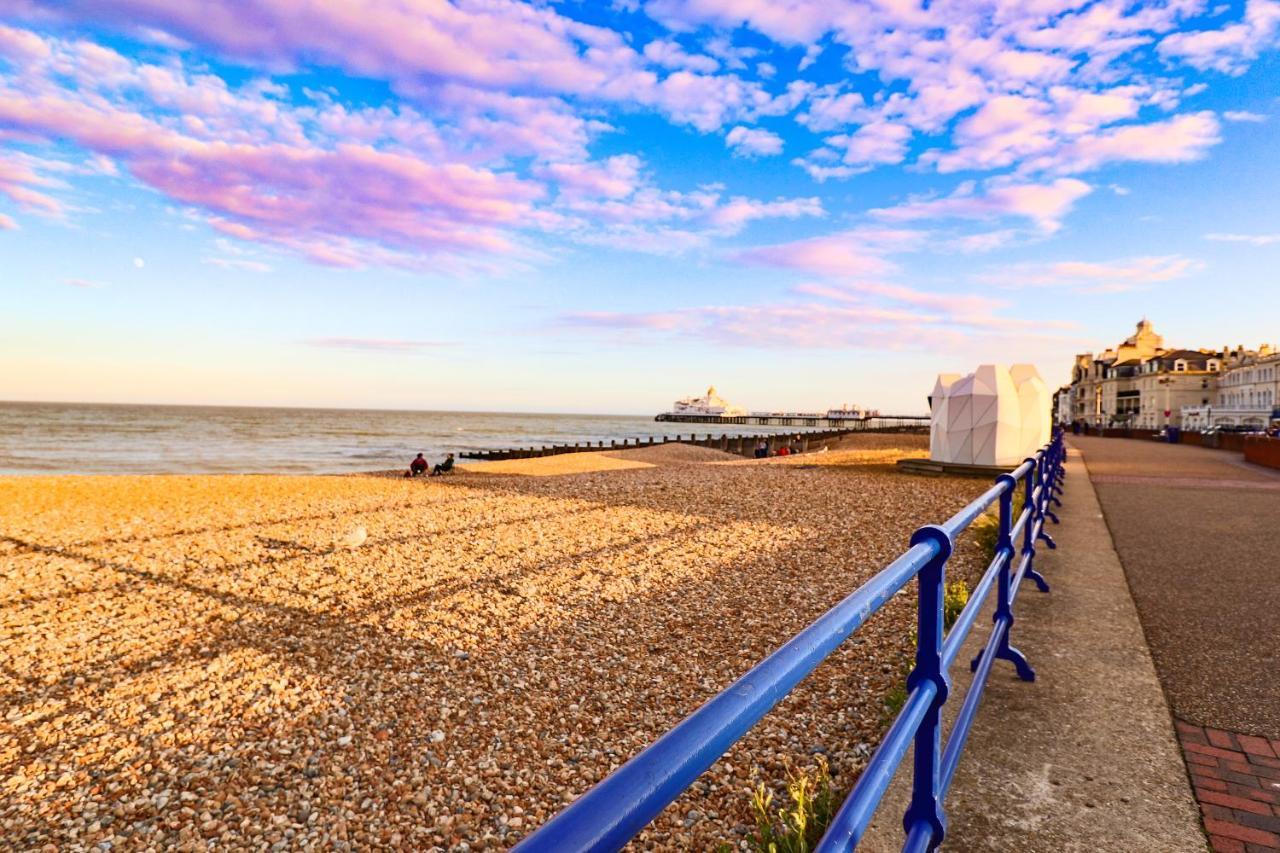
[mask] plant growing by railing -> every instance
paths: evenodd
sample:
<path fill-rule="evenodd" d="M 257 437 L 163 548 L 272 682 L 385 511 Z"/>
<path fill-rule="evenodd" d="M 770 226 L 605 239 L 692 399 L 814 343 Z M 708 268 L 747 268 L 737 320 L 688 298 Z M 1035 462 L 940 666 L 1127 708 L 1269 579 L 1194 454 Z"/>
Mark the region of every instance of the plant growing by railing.
<path fill-rule="evenodd" d="M 833 788 L 828 762 L 819 755 L 817 768 L 812 771 L 789 771 L 787 789 L 791 802 L 790 807 L 771 810 L 773 795 L 761 781 L 752 793 L 751 808 L 755 823 L 755 832 L 746 838 L 750 849 L 759 853 L 807 853 L 826 830 L 838 804 Z M 959 579 L 946 584 L 943 601 L 944 630 L 949 630 L 959 617 L 969 599 L 970 591 L 966 581 Z M 902 662 L 901 676 L 883 699 L 886 713 L 881 722 L 885 725 L 899 714 L 908 696 L 905 684 L 911 665 L 909 659 Z M 910 646 L 914 652 L 916 637 L 914 631 L 910 636 Z"/>
<path fill-rule="evenodd" d="M 999 536 L 999 518 L 997 508 L 993 507 L 977 519 L 970 528 L 975 544 L 980 548 L 985 560 L 989 561 L 994 558 Z M 1023 492 L 1015 491 L 1012 497 L 1012 515 L 1015 519 L 1020 515 L 1025 502 Z"/>
<path fill-rule="evenodd" d="M 944 630 L 949 631 L 959 617 L 969 600 L 970 591 L 966 582 L 962 578 L 945 584 L 943 601 L 943 618 Z M 908 696 L 905 681 L 912 667 L 912 660 L 909 656 L 901 665 L 901 677 L 885 695 L 883 702 L 886 712 L 881 725 L 887 724 L 899 714 Z M 910 635 L 910 649 L 913 658 L 916 644 L 916 636 L 914 630 Z M 994 553 L 994 539 L 990 550 Z M 998 535 L 998 523 L 995 535 Z"/>
<path fill-rule="evenodd" d="M 817 767 L 811 770 L 788 770 L 787 794 L 790 800 L 789 805 L 772 808 L 774 796 L 761 781 L 752 795 L 751 805 L 756 829 L 746 839 L 750 849 L 756 853 L 809 853 L 824 834 L 840 802 L 836 797 L 828 764 L 824 757 L 818 756 Z"/>

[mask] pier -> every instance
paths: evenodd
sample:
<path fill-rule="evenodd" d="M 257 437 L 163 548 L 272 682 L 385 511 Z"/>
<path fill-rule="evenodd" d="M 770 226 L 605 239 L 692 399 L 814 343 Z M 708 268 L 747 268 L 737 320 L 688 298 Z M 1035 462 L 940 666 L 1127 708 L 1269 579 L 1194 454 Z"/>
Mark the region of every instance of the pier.
<path fill-rule="evenodd" d="M 753 413 L 742 415 L 689 414 L 665 412 L 655 416 L 654 420 L 658 422 L 699 423 L 713 423 L 739 425 L 789 427 L 796 426 L 818 428 L 838 429 L 844 432 L 867 431 L 904 431 L 912 429 L 928 429 L 930 415 L 875 415 L 858 418 L 834 418 L 815 413 Z"/>
<path fill-rule="evenodd" d="M 832 440 L 848 434 L 872 431 L 879 432 L 907 432 L 928 431 L 927 418 L 917 419 L 911 418 L 904 424 L 890 424 L 868 427 L 859 421 L 857 426 L 845 425 L 839 428 L 819 429 L 805 429 L 774 435 L 736 435 L 707 433 L 700 439 L 697 434 L 640 438 L 559 445 L 548 445 L 509 449 L 464 452 L 459 455 L 463 458 L 487 461 L 499 461 L 541 457 L 568 453 L 641 448 L 675 442 L 716 449 L 750 458 L 758 442 L 765 439 L 771 454 L 782 444 L 798 437 L 802 452 L 807 452 L 814 443 Z M 924 424 L 917 424 L 916 420 L 924 420 Z"/>

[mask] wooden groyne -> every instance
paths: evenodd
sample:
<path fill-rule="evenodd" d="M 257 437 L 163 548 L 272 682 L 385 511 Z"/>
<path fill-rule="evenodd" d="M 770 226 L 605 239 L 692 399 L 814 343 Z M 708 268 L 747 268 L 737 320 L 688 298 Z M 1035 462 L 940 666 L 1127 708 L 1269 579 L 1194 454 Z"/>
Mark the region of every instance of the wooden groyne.
<path fill-rule="evenodd" d="M 715 435 L 709 432 L 700 438 L 695 434 L 628 439 L 566 445 L 558 445 L 485 451 L 470 451 L 459 454 L 464 458 L 488 461 L 497 461 L 532 458 L 570 453 L 648 447 L 676 442 L 715 449 L 751 458 L 760 440 L 766 441 L 771 454 L 784 444 L 789 444 L 798 438 L 803 452 L 807 452 L 812 446 L 850 434 L 870 432 L 919 432 L 923 428 L 913 425 L 868 428 L 864 426 L 819 430 L 810 429 L 771 435 Z"/>

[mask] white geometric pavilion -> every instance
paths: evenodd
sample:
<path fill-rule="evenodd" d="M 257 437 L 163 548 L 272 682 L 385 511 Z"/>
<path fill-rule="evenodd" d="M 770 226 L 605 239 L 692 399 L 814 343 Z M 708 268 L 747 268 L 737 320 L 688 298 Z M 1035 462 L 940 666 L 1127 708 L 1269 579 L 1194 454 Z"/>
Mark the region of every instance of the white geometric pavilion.
<path fill-rule="evenodd" d="M 1035 367 L 1029 364 L 1018 364 L 1010 367 L 1010 374 L 1019 396 L 1022 426 L 1021 446 L 1023 459 L 1030 456 L 1050 441 L 1051 435 L 1051 416 L 1052 398 L 1048 388 Z"/>
<path fill-rule="evenodd" d="M 930 458 L 934 461 L 957 464 L 1000 467 L 1016 465 L 1048 441 L 1049 417 L 1049 399 L 1047 389 L 1035 368 L 1029 365 L 1017 365 L 1012 372 L 1002 365 L 986 364 L 963 378 L 950 373 L 938 376 L 931 402 L 931 425 Z"/>

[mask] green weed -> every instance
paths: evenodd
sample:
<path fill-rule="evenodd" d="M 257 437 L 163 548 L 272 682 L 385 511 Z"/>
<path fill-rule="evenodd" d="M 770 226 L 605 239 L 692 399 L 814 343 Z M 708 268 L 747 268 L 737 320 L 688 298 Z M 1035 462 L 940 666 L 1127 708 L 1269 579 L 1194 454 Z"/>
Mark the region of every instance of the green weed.
<path fill-rule="evenodd" d="M 818 756 L 816 769 L 809 771 L 788 771 L 787 793 L 790 801 L 788 805 L 773 807 L 773 795 L 761 781 L 752 795 L 752 810 L 755 822 L 755 831 L 746 838 L 750 850 L 756 853 L 809 853 L 824 834 L 839 804 L 833 787 L 828 763 L 823 756 Z"/>

